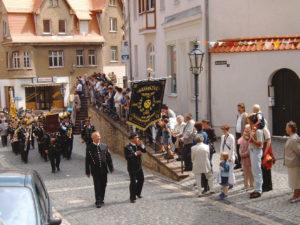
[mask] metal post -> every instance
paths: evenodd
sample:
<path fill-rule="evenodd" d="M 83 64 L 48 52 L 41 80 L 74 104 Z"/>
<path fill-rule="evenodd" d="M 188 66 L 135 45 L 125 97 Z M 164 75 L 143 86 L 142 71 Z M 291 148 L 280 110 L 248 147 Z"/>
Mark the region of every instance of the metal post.
<path fill-rule="evenodd" d="M 198 104 L 199 88 L 198 83 L 199 75 L 198 73 L 194 73 L 195 90 L 195 109 L 196 115 L 195 113 L 196 117 L 196 121 L 198 121 Z"/>

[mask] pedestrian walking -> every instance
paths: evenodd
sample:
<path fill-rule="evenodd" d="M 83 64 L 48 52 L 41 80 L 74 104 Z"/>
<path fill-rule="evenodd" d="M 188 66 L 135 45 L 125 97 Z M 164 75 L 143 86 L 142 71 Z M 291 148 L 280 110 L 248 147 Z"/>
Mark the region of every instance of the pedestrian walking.
<path fill-rule="evenodd" d="M 95 131 L 92 135 L 93 142 L 87 147 L 86 152 L 85 164 L 86 174 L 88 178 L 92 174 L 94 185 L 95 197 L 96 201 L 95 204 L 97 208 L 101 208 L 104 204 L 105 192 L 107 184 L 107 175 L 108 171 L 113 172 L 114 169 L 111 155 L 107 145 L 101 142 L 101 137 L 99 131 Z"/>
<path fill-rule="evenodd" d="M 207 191 L 203 192 L 201 188 L 203 183 L 202 178 L 204 175 L 207 180 L 208 184 L 208 189 L 210 190 L 209 194 L 212 194 L 213 186 L 213 175 L 211 166 L 209 158 L 210 153 L 209 150 L 209 146 L 203 142 L 205 137 L 201 134 L 197 134 L 195 138 L 196 145 L 194 145 L 191 149 L 192 152 L 191 155 L 192 160 L 193 164 L 193 173 L 195 176 L 196 181 L 198 188 L 199 197 L 201 197 L 201 194 L 203 194 L 207 193 Z"/>
<path fill-rule="evenodd" d="M 290 200 L 290 203 L 295 203 L 300 201 L 300 138 L 298 134 L 297 133 L 297 125 L 295 122 L 291 121 L 287 123 L 286 128 L 286 132 L 289 136 L 289 137 L 285 145 L 284 152 L 284 164 L 287 168 L 288 174 L 289 187 L 294 191 L 293 196 Z"/>
<path fill-rule="evenodd" d="M 137 133 L 133 133 L 129 135 L 129 137 L 130 143 L 124 147 L 124 154 L 127 161 L 127 167 L 130 179 L 130 184 L 129 188 L 130 194 L 130 201 L 131 203 L 135 203 L 136 199 L 136 197 L 141 198 L 143 197 L 141 196 L 144 180 L 144 175 L 142 167 L 142 159 L 141 161 L 142 153 L 146 153 L 146 149 L 145 146 L 141 141 L 138 136 Z"/>
<path fill-rule="evenodd" d="M 50 136 L 49 135 L 50 141 L 47 143 L 51 143 L 50 144 L 47 149 L 46 152 L 48 155 L 49 160 L 51 165 L 52 173 L 54 173 L 60 171 L 60 167 L 62 148 L 62 138 L 59 132 L 56 134 L 54 134 L 50 139 Z"/>
<path fill-rule="evenodd" d="M 7 146 L 8 129 L 8 122 L 7 124 L 6 120 L 1 120 L 0 123 L 1 121 L 0 126 L 0 131 L 2 146 L 5 147 Z"/>

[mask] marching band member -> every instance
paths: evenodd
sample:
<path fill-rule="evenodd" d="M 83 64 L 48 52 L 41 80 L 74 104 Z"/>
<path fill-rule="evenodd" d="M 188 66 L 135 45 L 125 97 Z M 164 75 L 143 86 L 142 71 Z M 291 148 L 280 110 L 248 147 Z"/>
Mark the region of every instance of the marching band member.
<path fill-rule="evenodd" d="M 87 146 L 92 143 L 92 138 L 91 136 L 94 131 L 95 131 L 95 127 L 91 124 L 90 119 L 89 117 L 88 119 L 86 119 L 84 126 L 81 133 L 81 137 L 84 143 L 86 143 L 86 147 Z"/>

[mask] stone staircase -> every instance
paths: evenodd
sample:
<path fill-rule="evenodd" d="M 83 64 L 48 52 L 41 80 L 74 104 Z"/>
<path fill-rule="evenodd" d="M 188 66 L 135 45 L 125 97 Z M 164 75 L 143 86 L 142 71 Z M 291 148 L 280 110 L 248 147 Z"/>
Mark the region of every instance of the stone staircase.
<path fill-rule="evenodd" d="M 128 143 L 129 141 L 127 137 L 131 130 L 126 124 L 126 123 L 119 120 L 114 119 L 107 113 L 105 113 L 100 110 L 90 106 L 89 110 L 92 118 L 92 122 L 93 122 L 95 126 L 97 122 L 101 120 L 101 124 L 97 128 L 106 133 L 101 134 L 101 135 L 111 148 L 113 150 L 117 153 L 122 155 L 122 150 L 119 150 L 124 148 L 124 145 L 119 145 L 120 143 L 116 140 L 117 130 L 122 133 L 127 140 L 123 143 Z M 177 161 L 176 159 L 171 159 L 169 160 L 165 159 L 164 154 L 155 152 L 154 144 L 148 143 L 146 141 L 144 137 L 143 139 L 143 134 L 140 135 L 147 147 L 148 157 L 149 162 L 144 162 L 146 166 L 157 172 L 162 174 L 174 180 L 179 181 L 184 179 L 190 176 L 192 172 L 182 172 L 181 165 L 181 161 Z M 115 128 L 113 132 L 110 131 L 111 127 Z M 109 124 L 109 126 L 106 125 Z"/>
<path fill-rule="evenodd" d="M 76 119 L 75 123 L 74 134 L 80 134 L 81 132 L 81 128 L 85 120 L 89 117 L 88 112 L 88 97 L 85 97 L 88 95 L 84 94 L 86 95 L 81 97 L 80 96 L 81 104 L 80 112 L 76 113 Z"/>

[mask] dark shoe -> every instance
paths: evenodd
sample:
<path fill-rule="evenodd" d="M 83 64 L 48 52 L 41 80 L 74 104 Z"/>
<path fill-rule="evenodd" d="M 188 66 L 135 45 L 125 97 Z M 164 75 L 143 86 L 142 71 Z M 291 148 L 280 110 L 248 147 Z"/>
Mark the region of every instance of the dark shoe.
<path fill-rule="evenodd" d="M 102 206 L 100 202 L 97 202 L 96 204 L 96 208 L 101 208 L 101 206 Z"/>
<path fill-rule="evenodd" d="M 274 190 L 271 188 L 263 188 L 262 192 L 263 191 L 264 192 L 268 192 Z"/>
<path fill-rule="evenodd" d="M 55 173 L 55 170 L 52 170 L 52 173 Z"/>
<path fill-rule="evenodd" d="M 250 194 L 250 199 L 253 199 L 261 197 L 261 193 L 257 192 L 254 192 Z"/>
<path fill-rule="evenodd" d="M 203 190 L 202 193 L 203 195 L 207 193 L 208 191 L 207 190 Z"/>
<path fill-rule="evenodd" d="M 130 203 L 135 203 L 135 200 L 134 199 L 130 199 Z"/>
<path fill-rule="evenodd" d="M 232 189 L 233 187 L 233 185 L 229 185 L 229 188 L 227 189 Z"/>
<path fill-rule="evenodd" d="M 142 198 L 144 198 L 140 195 L 137 195 L 137 197 L 141 199 Z"/>
<path fill-rule="evenodd" d="M 57 171 L 60 171 L 60 169 L 61 168 L 57 167 Z"/>

